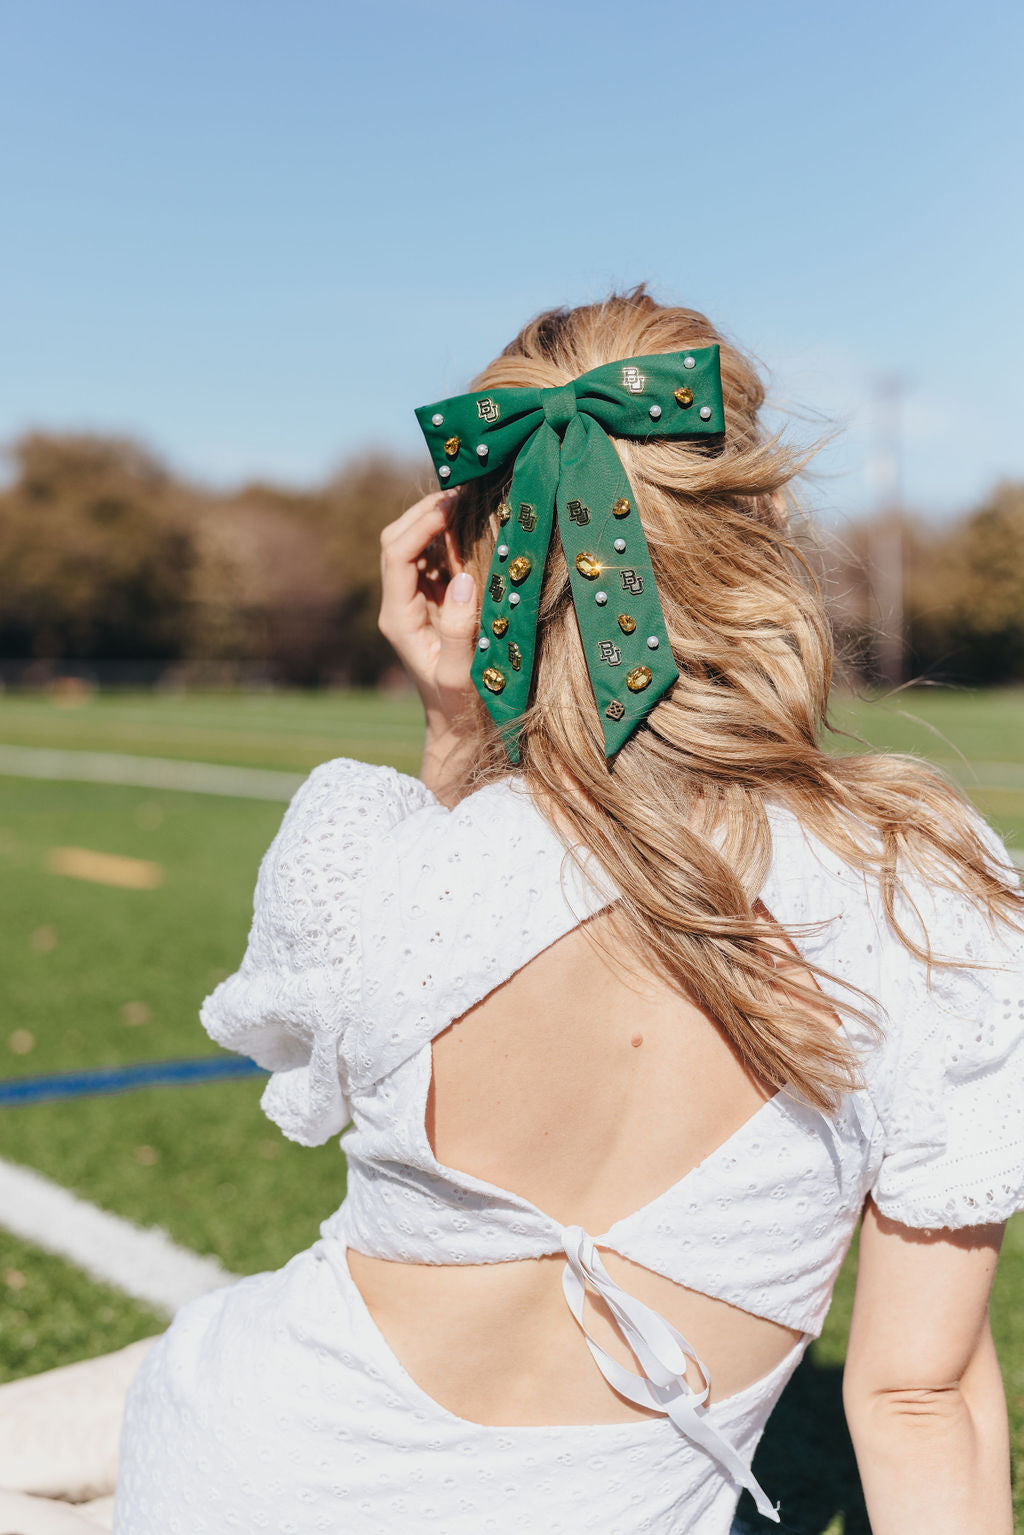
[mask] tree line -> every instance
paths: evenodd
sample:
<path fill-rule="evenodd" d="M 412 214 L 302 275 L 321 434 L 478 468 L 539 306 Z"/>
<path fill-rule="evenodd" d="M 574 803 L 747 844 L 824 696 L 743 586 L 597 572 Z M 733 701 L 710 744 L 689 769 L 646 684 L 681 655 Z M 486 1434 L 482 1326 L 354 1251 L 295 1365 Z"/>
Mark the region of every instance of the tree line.
<path fill-rule="evenodd" d="M 394 656 L 377 631 L 379 530 L 432 483 L 428 466 L 379 455 L 344 466 L 319 487 L 298 491 L 258 482 L 224 494 L 189 484 L 137 443 L 113 438 L 32 432 L 10 449 L 11 476 L 0 494 L 0 675 L 10 682 L 40 683 L 75 673 L 106 681 L 154 681 L 169 675 L 188 684 L 254 682 L 298 686 L 380 684 L 395 672 Z M 813 554 L 847 668 L 872 681 L 881 669 L 885 625 L 894 619 L 878 609 L 878 562 L 901 550 L 903 676 L 986 685 L 1024 681 L 1024 483 L 997 486 L 983 504 L 940 528 L 911 517 L 856 523 L 837 534 L 819 534 Z"/>
<path fill-rule="evenodd" d="M 139 444 L 114 438 L 35 433 L 20 438 L 9 453 L 13 474 L 0 498 L 0 664 L 8 680 L 47 681 L 52 675 L 83 673 L 101 681 L 153 681 L 168 673 L 186 682 L 263 682 L 296 686 L 376 684 L 393 664 L 393 653 L 377 631 L 380 529 L 427 487 L 421 467 L 380 456 L 363 458 L 307 492 L 258 483 L 222 495 L 185 482 Z"/>
<path fill-rule="evenodd" d="M 817 557 L 841 659 L 848 671 L 868 681 L 944 681 L 978 687 L 1024 683 L 1024 482 L 1006 482 L 996 486 L 980 505 L 939 526 L 923 519 L 892 514 L 859 523 L 822 541 Z M 899 675 L 886 677 L 886 658 L 892 656 L 891 631 L 895 619 L 881 595 L 892 592 L 892 571 L 882 568 L 886 561 L 898 561 L 902 602 Z"/>

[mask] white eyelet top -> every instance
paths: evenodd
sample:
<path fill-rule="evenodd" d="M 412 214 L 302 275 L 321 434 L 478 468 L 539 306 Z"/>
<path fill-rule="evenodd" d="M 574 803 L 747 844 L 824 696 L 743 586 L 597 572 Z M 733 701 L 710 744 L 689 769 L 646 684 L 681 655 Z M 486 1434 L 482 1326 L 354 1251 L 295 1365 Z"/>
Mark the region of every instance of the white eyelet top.
<path fill-rule="evenodd" d="M 849 1022 L 843 1027 L 863 1050 L 865 1085 L 829 1120 L 783 1092 L 770 1099 L 736 1134 L 657 1198 L 600 1234 L 561 1224 L 524 1198 L 436 1162 L 423 1122 L 434 1037 L 554 941 L 617 897 L 607 877 L 590 863 L 586 878 L 515 776 L 484 788 L 449 811 L 420 782 L 392 770 L 343 759 L 320 766 L 299 790 L 260 869 L 249 945 L 240 969 L 206 1000 L 200 1017 L 211 1037 L 271 1070 L 262 1107 L 291 1139 L 318 1145 L 352 1123 L 342 1142 L 348 1161 L 347 1199 L 323 1227 L 324 1239 L 393 1260 L 477 1264 L 563 1252 L 565 1299 L 581 1323 L 584 1286 L 601 1291 L 642 1368 L 626 1372 L 587 1339 L 598 1365 L 620 1393 L 667 1416 L 738 1484 L 749 1487 L 762 1514 L 777 1517 L 749 1470 L 683 1379 L 687 1340 L 608 1278 L 596 1247 L 608 1248 L 681 1284 L 814 1337 L 820 1332 L 834 1283 L 867 1194 L 892 1219 L 917 1228 L 957 1227 L 1001 1221 L 1024 1204 L 1024 937 L 1005 926 L 997 931 L 966 897 L 910 877 L 900 919 L 925 926 L 935 954 L 985 966 L 926 969 L 889 928 L 877 887 L 807 832 L 788 810 L 771 807 L 772 860 L 760 899 L 805 955 L 835 979 L 822 987 L 840 1005 L 856 985 L 875 1000 L 864 1008 L 883 1029 L 880 1044 Z M 985 829 L 994 856 L 1006 849 Z"/>

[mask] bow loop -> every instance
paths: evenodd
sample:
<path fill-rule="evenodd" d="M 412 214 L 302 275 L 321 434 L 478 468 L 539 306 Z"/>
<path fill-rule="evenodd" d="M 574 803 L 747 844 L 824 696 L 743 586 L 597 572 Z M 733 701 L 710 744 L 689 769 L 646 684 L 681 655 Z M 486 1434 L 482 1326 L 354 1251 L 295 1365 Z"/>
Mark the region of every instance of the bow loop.
<path fill-rule="evenodd" d="M 611 439 L 715 440 L 725 432 L 719 350 L 715 346 L 606 364 L 556 388 L 511 388 L 455 397 L 415 411 L 443 487 L 453 487 L 484 475 L 512 475 L 498 510 L 499 534 L 485 588 L 473 680 L 502 735 L 511 762 L 519 762 L 518 727 L 530 700 L 542 579 L 555 524 L 566 557 L 575 612 L 608 757 L 618 750 L 678 678 L 635 496 Z"/>

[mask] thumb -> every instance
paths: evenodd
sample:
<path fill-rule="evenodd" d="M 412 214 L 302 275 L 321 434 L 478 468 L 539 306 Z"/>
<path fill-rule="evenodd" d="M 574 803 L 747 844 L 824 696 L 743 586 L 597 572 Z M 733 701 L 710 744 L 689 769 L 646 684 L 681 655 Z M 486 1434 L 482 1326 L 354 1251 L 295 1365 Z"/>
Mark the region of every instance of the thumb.
<path fill-rule="evenodd" d="M 459 690 L 469 687 L 469 673 L 479 632 L 479 617 L 475 581 L 468 572 L 461 571 L 449 582 L 440 611 L 438 624 L 439 646 L 436 677 L 438 687 Z"/>

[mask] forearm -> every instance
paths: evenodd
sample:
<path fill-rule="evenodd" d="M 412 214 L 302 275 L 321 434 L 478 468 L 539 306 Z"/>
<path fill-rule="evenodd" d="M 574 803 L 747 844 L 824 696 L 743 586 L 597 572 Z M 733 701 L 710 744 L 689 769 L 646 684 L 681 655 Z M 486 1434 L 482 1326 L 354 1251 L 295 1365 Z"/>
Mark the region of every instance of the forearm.
<path fill-rule="evenodd" d="M 961 1381 L 943 1388 L 878 1391 L 874 1394 L 847 1392 L 847 1415 L 859 1467 L 873 1535 L 1012 1535 L 1009 1452 L 1005 1398 L 991 1335 L 987 1332 Z"/>

